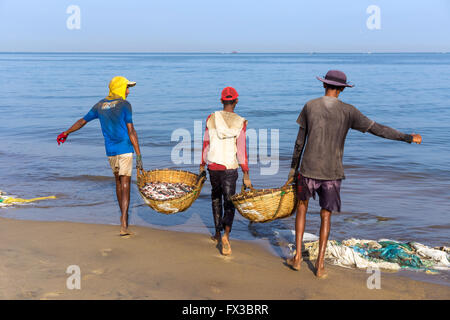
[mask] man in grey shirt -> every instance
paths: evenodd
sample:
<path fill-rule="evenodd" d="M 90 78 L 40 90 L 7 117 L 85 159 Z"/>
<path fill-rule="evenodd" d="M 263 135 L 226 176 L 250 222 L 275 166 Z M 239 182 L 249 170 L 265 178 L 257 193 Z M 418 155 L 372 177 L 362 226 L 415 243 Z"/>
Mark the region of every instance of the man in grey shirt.
<path fill-rule="evenodd" d="M 342 72 L 337 70 L 330 70 L 324 78 L 316 77 L 322 82 L 325 89 L 325 96 L 310 101 L 306 103 L 297 120 L 299 130 L 293 154 L 289 178 L 295 177 L 301 160 L 300 172 L 298 176 L 298 188 L 297 193 L 298 197 L 296 221 L 296 254 L 293 258 L 287 259 L 287 264 L 295 270 L 299 270 L 302 259 L 301 252 L 301 247 L 305 225 L 306 214 L 310 197 L 315 198 L 315 194 L 319 194 L 319 201 L 321 208 L 321 221 L 319 247 L 319 253 L 315 265 L 317 277 L 323 278 L 327 275 L 324 269 L 324 257 L 330 229 L 330 218 L 333 211 L 340 212 L 341 206 L 340 192 L 341 180 L 345 179 L 342 161 L 346 136 L 349 129 L 354 129 L 364 133 L 369 132 L 375 135 L 388 139 L 420 144 L 422 140 L 421 136 L 417 134 L 405 134 L 377 123 L 369 119 L 353 106 L 340 101 L 338 97 L 345 87 L 353 87 L 347 81 L 346 75 Z"/>

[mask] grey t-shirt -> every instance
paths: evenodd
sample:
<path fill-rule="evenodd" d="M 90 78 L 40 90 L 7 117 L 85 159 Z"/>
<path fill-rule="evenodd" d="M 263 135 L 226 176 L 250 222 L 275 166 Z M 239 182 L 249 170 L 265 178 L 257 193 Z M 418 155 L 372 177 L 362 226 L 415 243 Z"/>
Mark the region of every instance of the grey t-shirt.
<path fill-rule="evenodd" d="M 345 179 L 343 164 L 343 157 L 345 140 L 349 129 L 354 129 L 364 133 L 368 131 L 375 122 L 369 119 L 353 106 L 345 103 L 336 98 L 327 96 L 325 96 L 311 100 L 306 103 L 299 116 L 297 122 L 301 127 L 305 128 L 307 135 L 307 140 L 301 163 L 300 172 L 305 177 L 323 180 L 330 180 Z"/>

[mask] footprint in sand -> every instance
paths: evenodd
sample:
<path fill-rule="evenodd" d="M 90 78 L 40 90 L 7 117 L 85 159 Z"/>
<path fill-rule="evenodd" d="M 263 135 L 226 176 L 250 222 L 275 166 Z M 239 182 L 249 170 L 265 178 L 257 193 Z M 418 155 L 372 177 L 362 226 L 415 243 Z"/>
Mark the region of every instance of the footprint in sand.
<path fill-rule="evenodd" d="M 94 269 L 96 270 L 92 270 L 91 273 L 83 276 L 82 279 L 85 280 L 95 277 L 96 275 L 100 275 L 104 274 L 105 270 L 103 269 Z"/>
<path fill-rule="evenodd" d="M 45 293 L 40 299 L 41 300 L 45 300 L 58 297 L 59 296 L 64 293 L 60 292 L 47 292 L 49 293 Z"/>
<path fill-rule="evenodd" d="M 38 295 L 38 291 L 23 291 L 21 295 L 20 299 L 25 299 L 36 298 Z"/>
<path fill-rule="evenodd" d="M 225 261 L 226 262 L 230 262 L 234 259 L 233 258 L 232 256 L 225 256 L 221 254 L 217 255 L 217 257 L 218 257 Z"/>
<path fill-rule="evenodd" d="M 40 263 L 47 266 L 50 265 L 50 262 L 46 260 L 39 260 Z"/>
<path fill-rule="evenodd" d="M 90 274 L 82 276 L 82 280 L 85 281 L 83 280 L 87 280 L 94 277 L 94 275 L 93 274 Z"/>
<path fill-rule="evenodd" d="M 103 256 L 105 257 L 109 255 L 112 251 L 112 249 L 108 248 L 104 249 L 101 249 L 100 251 L 102 255 Z"/>
<path fill-rule="evenodd" d="M 210 288 L 213 293 L 218 294 L 222 292 L 222 291 L 219 287 L 219 285 L 213 284 L 212 284 Z"/>
<path fill-rule="evenodd" d="M 97 270 L 92 270 L 91 272 L 96 275 L 100 275 L 104 273 L 104 269 L 95 269 Z"/>
<path fill-rule="evenodd" d="M 211 287 L 211 291 L 214 293 L 218 294 L 221 293 L 221 289 L 216 287 Z"/>
<path fill-rule="evenodd" d="M 217 294 L 222 292 L 221 288 L 225 284 L 219 281 L 208 281 L 206 284 L 210 289 L 212 292 Z"/>

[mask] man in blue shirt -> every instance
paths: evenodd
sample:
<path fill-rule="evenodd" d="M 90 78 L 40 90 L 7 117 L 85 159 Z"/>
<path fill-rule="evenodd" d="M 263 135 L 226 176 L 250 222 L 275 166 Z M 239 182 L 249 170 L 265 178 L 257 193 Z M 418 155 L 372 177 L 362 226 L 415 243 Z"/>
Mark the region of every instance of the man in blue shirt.
<path fill-rule="evenodd" d="M 113 78 L 109 84 L 109 94 L 106 98 L 101 100 L 82 118 L 76 122 L 66 131 L 60 134 L 57 138 L 58 145 L 65 142 L 69 134 L 80 129 L 90 121 L 98 118 L 100 122 L 105 142 L 105 147 L 109 162 L 115 176 L 116 186 L 116 193 L 121 212 L 121 225 L 120 236 L 132 235 L 128 228 L 128 210 L 130 199 L 130 185 L 132 169 L 133 156 L 133 152 L 136 152 L 136 168 L 142 169 L 142 161 L 137 134 L 134 128 L 132 120 L 132 110 L 131 105 L 126 99 L 129 93 L 129 87 L 135 86 L 137 82 L 132 82 L 123 77 L 118 76 Z"/>

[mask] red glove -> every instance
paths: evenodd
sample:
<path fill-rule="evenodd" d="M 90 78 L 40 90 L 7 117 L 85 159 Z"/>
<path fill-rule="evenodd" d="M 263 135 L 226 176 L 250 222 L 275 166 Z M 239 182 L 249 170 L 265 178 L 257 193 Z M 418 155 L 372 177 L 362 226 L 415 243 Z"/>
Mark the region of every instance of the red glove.
<path fill-rule="evenodd" d="M 61 135 L 58 135 L 57 139 L 58 145 L 60 145 L 60 143 L 64 143 L 66 140 L 68 136 L 67 133 L 66 135 L 64 131 L 63 133 L 59 134 Z"/>

